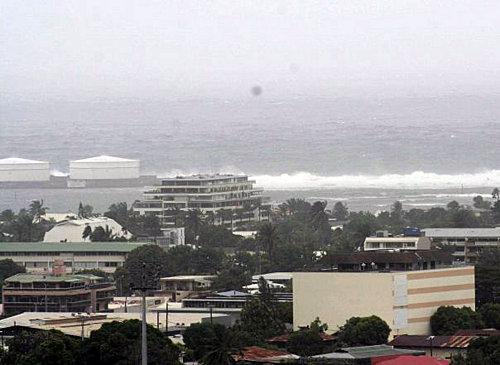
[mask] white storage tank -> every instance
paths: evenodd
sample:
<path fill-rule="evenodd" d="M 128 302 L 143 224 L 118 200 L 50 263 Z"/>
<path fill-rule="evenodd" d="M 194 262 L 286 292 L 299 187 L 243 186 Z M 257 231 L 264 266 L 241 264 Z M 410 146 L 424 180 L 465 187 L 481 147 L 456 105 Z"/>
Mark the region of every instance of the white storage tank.
<path fill-rule="evenodd" d="M 72 161 L 70 161 L 70 179 L 75 180 L 94 180 L 117 179 L 137 179 L 140 175 L 140 160 L 135 160 L 103 155 L 95 157 Z"/>
<path fill-rule="evenodd" d="M 4 159 L 0 159 L 0 182 L 15 182 L 50 181 L 50 169 L 49 162 L 17 158 L 6 158 Z"/>

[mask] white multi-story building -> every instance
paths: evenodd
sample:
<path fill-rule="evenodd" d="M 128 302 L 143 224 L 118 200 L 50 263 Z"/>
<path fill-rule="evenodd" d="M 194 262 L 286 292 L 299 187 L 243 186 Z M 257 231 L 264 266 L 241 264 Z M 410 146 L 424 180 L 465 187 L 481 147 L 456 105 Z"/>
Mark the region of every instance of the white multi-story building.
<path fill-rule="evenodd" d="M 483 249 L 488 248 L 495 248 L 500 249 L 500 227 L 495 228 L 426 228 L 422 230 L 425 236 L 429 238 L 434 243 L 440 243 L 444 245 L 456 247 L 453 256 L 460 260 L 467 262 L 474 262 Z"/>
<path fill-rule="evenodd" d="M 364 242 L 364 251 L 383 250 L 400 250 L 404 251 L 411 250 L 430 250 L 431 246 L 430 238 L 424 237 L 407 237 L 367 237 Z"/>
<path fill-rule="evenodd" d="M 244 219 L 255 220 L 264 218 L 258 207 L 269 200 L 262 195 L 263 189 L 254 187 L 255 182 L 244 175 L 217 174 L 213 175 L 200 175 L 184 176 L 162 179 L 161 185 L 152 187 L 144 193 L 144 201 L 134 204 L 134 210 L 140 214 L 152 214 L 158 216 L 163 226 L 173 225 L 173 213 L 178 210 L 199 210 L 205 214 L 213 212 L 215 223 L 226 222 L 233 219 L 230 216 L 222 217 L 218 212 L 225 210 L 234 211 L 240 209 L 246 209 L 252 212 Z"/>

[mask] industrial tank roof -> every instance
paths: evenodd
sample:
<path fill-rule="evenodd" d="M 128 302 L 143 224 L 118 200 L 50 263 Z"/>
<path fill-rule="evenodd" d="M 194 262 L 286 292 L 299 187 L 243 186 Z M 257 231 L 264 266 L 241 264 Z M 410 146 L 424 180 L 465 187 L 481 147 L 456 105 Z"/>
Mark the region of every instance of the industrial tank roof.
<path fill-rule="evenodd" d="M 137 160 L 132 159 L 128 159 L 117 157 L 104 155 L 100 155 L 102 156 L 99 156 L 83 159 L 71 161 L 72 162 L 97 162 L 95 163 L 103 162 L 101 163 L 110 162 L 126 162 L 139 161 Z"/>
<path fill-rule="evenodd" d="M 15 164 L 44 164 L 48 163 L 46 161 L 42 161 L 32 160 L 20 158 L 10 157 L 12 158 L 8 158 L 0 159 L 0 164 L 10 165 Z"/>

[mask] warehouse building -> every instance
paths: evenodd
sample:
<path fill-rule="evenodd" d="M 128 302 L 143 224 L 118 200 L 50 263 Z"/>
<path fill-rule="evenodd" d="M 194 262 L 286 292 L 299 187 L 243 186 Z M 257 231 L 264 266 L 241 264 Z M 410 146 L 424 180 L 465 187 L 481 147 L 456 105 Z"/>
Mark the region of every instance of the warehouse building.
<path fill-rule="evenodd" d="M 25 267 L 27 272 L 34 273 L 50 273 L 55 265 L 61 263 L 66 273 L 75 273 L 82 270 L 89 269 L 99 269 L 108 273 L 113 273 L 117 267 L 123 266 L 127 256 L 132 250 L 143 245 L 138 243 L 116 242 L 52 243 L 36 242 L 2 242 L 0 245 L 0 259 L 10 259 L 19 265 Z"/>
<path fill-rule="evenodd" d="M 0 159 L 0 182 L 29 182 L 50 181 L 50 171 L 49 162 L 16 158 L 6 158 L 4 159 Z"/>
<path fill-rule="evenodd" d="M 439 306 L 465 306 L 475 309 L 475 293 L 474 266 L 462 266 L 443 269 L 396 272 L 313 272 L 293 273 L 293 314 L 295 328 L 308 325 L 318 317 L 333 330 L 343 325 L 349 318 L 376 315 L 385 321 L 392 330 L 391 336 L 406 334 L 411 335 L 425 335 L 430 333 L 430 318 Z"/>
<path fill-rule="evenodd" d="M 116 180 L 123 179 L 138 179 L 140 176 L 140 161 L 138 160 L 121 158 L 117 157 L 103 155 L 100 156 L 77 160 L 70 161 L 70 180 L 105 180 L 112 179 Z"/>

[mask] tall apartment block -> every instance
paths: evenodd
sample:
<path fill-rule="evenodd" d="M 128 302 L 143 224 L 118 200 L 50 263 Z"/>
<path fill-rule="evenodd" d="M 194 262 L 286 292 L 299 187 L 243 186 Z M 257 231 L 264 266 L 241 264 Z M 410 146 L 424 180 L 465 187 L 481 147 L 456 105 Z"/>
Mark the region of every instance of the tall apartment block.
<path fill-rule="evenodd" d="M 145 191 L 143 201 L 135 203 L 133 209 L 141 215 L 150 214 L 158 216 L 163 227 L 172 226 L 175 220 L 174 215 L 177 210 L 199 210 L 205 214 L 213 212 L 215 223 L 227 222 L 237 218 L 226 215 L 222 216 L 221 212 L 244 210 L 248 213 L 244 219 L 251 220 L 267 219 L 267 215 L 261 209 L 262 205 L 269 202 L 269 198 L 263 196 L 263 189 L 254 186 L 255 181 L 249 180 L 248 176 L 240 175 L 217 174 L 213 175 L 203 175 L 181 176 L 161 180 L 161 185 L 152 187 Z"/>

